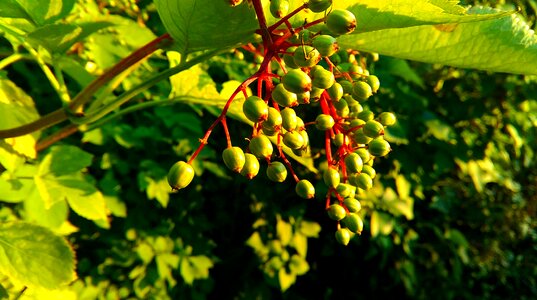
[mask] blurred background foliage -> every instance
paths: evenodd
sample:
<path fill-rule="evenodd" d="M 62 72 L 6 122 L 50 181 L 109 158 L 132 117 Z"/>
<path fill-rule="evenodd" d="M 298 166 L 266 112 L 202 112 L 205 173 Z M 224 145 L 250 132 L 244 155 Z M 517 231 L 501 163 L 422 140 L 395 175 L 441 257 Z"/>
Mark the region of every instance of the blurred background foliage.
<path fill-rule="evenodd" d="M 77 230 L 67 236 L 77 252 L 78 280 L 61 293 L 82 299 L 344 299 L 396 298 L 424 299 L 537 299 L 537 233 L 536 228 L 537 190 L 537 77 L 488 73 L 410 62 L 382 56 L 370 71 L 381 79 L 381 90 L 369 103 L 372 111 L 394 111 L 400 122 L 387 133 L 395 151 L 376 163 L 377 177 L 374 189 L 363 202 L 365 217 L 365 232 L 347 247 L 339 246 L 334 239 L 335 224 L 326 217 L 321 191 L 313 202 L 298 199 L 290 181 L 275 186 L 262 175 L 250 181 L 232 174 L 223 166 L 219 155 L 226 145 L 224 134 L 218 127 L 195 164 L 197 176 L 189 188 L 171 194 L 165 178 L 168 169 L 176 160 L 186 158 L 198 146 L 198 140 L 214 119 L 215 107 L 190 103 L 170 103 L 135 112 L 110 120 L 97 129 L 73 135 L 59 144 L 77 146 L 94 156 L 88 172 L 105 196 L 113 217 L 110 224 L 92 222 L 71 213 L 68 219 Z M 84 1 L 77 6 L 86 14 L 115 15 L 116 21 L 125 25 L 117 30 L 106 30 L 90 37 L 70 57 L 86 67 L 90 76 L 97 74 L 146 41 L 130 38 L 136 36 L 151 38 L 164 32 L 151 0 Z M 255 58 L 243 51 L 237 50 L 219 56 L 201 65 L 202 77 L 219 91 L 231 80 L 241 81 L 255 71 Z M 33 61 L 22 60 L 9 66 L 6 76 L 33 97 L 41 114 L 51 111 L 60 105 Z M 122 81 L 117 91 L 127 90 L 149 74 L 168 67 L 166 56 L 160 53 Z M 519 9 L 533 28 L 537 8 L 536 1 L 462 1 L 470 5 L 483 4 Z M 173 89 L 167 80 L 135 98 L 132 103 L 167 100 Z M 229 121 L 234 143 L 244 147 L 251 128 L 239 122 Z M 18 204 L 2 205 L 0 216 L 2 220 L 17 218 L 21 210 Z M 85 80 L 81 77 L 66 79 L 72 90 L 79 90 Z M 305 168 L 297 167 L 297 171 L 306 178 L 315 179 Z M 0 39 L 0 54 L 9 50 L 8 43 Z M 310 122 L 316 116 L 310 112 L 302 118 Z"/>

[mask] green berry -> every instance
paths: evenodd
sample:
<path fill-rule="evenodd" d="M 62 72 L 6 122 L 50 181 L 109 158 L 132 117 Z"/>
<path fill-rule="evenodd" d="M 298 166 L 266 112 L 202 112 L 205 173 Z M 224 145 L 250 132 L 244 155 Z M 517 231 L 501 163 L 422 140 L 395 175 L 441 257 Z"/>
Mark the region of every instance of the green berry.
<path fill-rule="evenodd" d="M 276 109 L 272 107 L 269 107 L 268 110 L 268 117 L 263 123 L 263 125 L 267 124 L 265 125 L 272 127 L 278 127 L 282 125 L 282 117 L 279 111 Z"/>
<path fill-rule="evenodd" d="M 336 188 L 336 190 L 339 195 L 344 198 L 352 197 L 353 198 L 355 194 L 356 189 L 357 188 L 349 184 L 344 183 L 340 183 Z"/>
<path fill-rule="evenodd" d="M 337 82 L 336 81 L 333 85 L 326 90 L 330 98 L 333 102 L 337 102 L 341 100 L 344 94 L 344 92 L 343 88 L 341 84 Z"/>
<path fill-rule="evenodd" d="M 352 140 L 358 144 L 368 144 L 372 139 L 372 138 L 364 134 L 363 129 L 364 128 L 359 128 L 352 133 Z"/>
<path fill-rule="evenodd" d="M 295 190 L 297 194 L 298 195 L 302 198 L 306 199 L 310 199 L 314 197 L 315 195 L 315 189 L 311 182 L 305 179 L 301 179 L 296 185 Z"/>
<path fill-rule="evenodd" d="M 346 216 L 343 220 L 343 222 L 348 229 L 352 232 L 358 233 L 359 234 L 362 232 L 363 228 L 363 222 L 359 215 L 355 213 L 350 213 L 346 215 Z"/>
<path fill-rule="evenodd" d="M 259 135 L 258 136 L 251 138 L 249 146 L 250 152 L 259 158 L 270 159 L 270 155 L 271 156 L 273 151 L 273 147 L 271 142 L 266 135 Z"/>
<path fill-rule="evenodd" d="M 263 123 L 262 125 L 262 129 L 263 133 L 264 134 L 268 136 L 273 136 L 277 134 L 278 133 L 278 129 L 267 124 Z"/>
<path fill-rule="evenodd" d="M 354 152 L 358 154 L 361 157 L 362 161 L 364 164 L 370 161 L 371 160 L 371 156 L 368 150 L 364 148 L 360 148 L 354 151 Z"/>
<path fill-rule="evenodd" d="M 321 89 L 327 89 L 331 87 L 335 82 L 335 78 L 333 73 L 319 66 L 319 68 L 312 68 L 312 70 L 310 73 L 312 81 L 312 86 Z"/>
<path fill-rule="evenodd" d="M 342 80 L 338 82 L 342 87 L 345 95 L 346 94 L 351 94 L 353 89 L 353 85 L 350 81 L 346 80 Z"/>
<path fill-rule="evenodd" d="M 246 117 L 254 123 L 263 120 L 267 119 L 268 115 L 268 106 L 262 98 L 255 96 L 249 96 L 243 104 L 243 111 Z"/>
<path fill-rule="evenodd" d="M 374 113 L 369 110 L 365 110 L 359 113 L 358 113 L 356 117 L 359 119 L 366 121 L 366 122 L 370 120 L 374 119 Z"/>
<path fill-rule="evenodd" d="M 329 35 L 319 35 L 314 38 L 312 42 L 313 47 L 315 47 L 322 56 L 331 56 L 336 53 L 339 49 L 339 47 L 335 38 Z"/>
<path fill-rule="evenodd" d="M 287 146 L 292 149 L 298 149 L 302 148 L 304 144 L 304 140 L 302 136 L 299 132 L 295 130 L 296 131 L 289 131 L 284 134 L 283 139 L 283 143 Z"/>
<path fill-rule="evenodd" d="M 234 172 L 239 173 L 242 169 L 245 163 L 245 155 L 242 149 L 238 147 L 230 147 L 228 148 L 227 148 L 223 151 L 222 156 L 224 162 L 227 167 Z"/>
<path fill-rule="evenodd" d="M 335 236 L 336 241 L 340 244 L 346 246 L 349 244 L 351 237 L 352 239 L 353 233 L 347 228 L 341 228 L 336 231 Z"/>
<path fill-rule="evenodd" d="M 349 66 L 348 72 L 352 79 L 355 80 L 361 80 L 364 74 L 364 69 L 359 65 L 353 64 Z"/>
<path fill-rule="evenodd" d="M 322 93 L 326 90 L 314 87 L 313 87 L 310 93 L 310 102 L 317 102 L 319 101 L 322 94 Z"/>
<path fill-rule="evenodd" d="M 287 170 L 284 164 L 276 161 L 277 162 L 271 162 L 267 168 L 266 173 L 268 178 L 273 181 L 276 182 L 282 182 L 286 179 L 287 175 Z"/>
<path fill-rule="evenodd" d="M 312 90 L 312 86 L 311 79 L 306 73 L 299 69 L 293 69 L 288 71 L 288 73 L 284 75 L 281 79 L 285 89 L 293 93 L 304 93 Z"/>
<path fill-rule="evenodd" d="M 271 96 L 273 100 L 277 102 L 280 106 L 285 107 L 291 107 L 296 106 L 298 105 L 298 101 L 297 96 L 295 93 L 289 91 L 285 88 L 284 84 L 280 83 L 273 89 Z"/>
<path fill-rule="evenodd" d="M 335 122 L 332 116 L 325 114 L 321 114 L 317 116 L 315 123 L 316 127 L 320 130 L 328 130 L 332 128 L 335 124 Z"/>
<path fill-rule="evenodd" d="M 368 145 L 368 151 L 374 156 L 381 157 L 386 155 L 391 151 L 391 147 L 389 143 L 381 137 L 380 137 L 373 139 Z"/>
<path fill-rule="evenodd" d="M 368 99 L 368 98 L 373 95 L 371 86 L 367 83 L 363 81 L 355 81 L 353 84 L 353 89 L 352 94 L 353 98 L 359 101 L 364 101 Z"/>
<path fill-rule="evenodd" d="M 383 112 L 378 116 L 378 120 L 382 125 L 386 126 L 390 126 L 395 124 L 396 122 L 396 117 L 393 113 L 389 112 Z"/>
<path fill-rule="evenodd" d="M 368 174 L 373 180 L 376 176 L 376 172 L 374 168 L 372 166 L 368 165 L 364 165 L 362 171 L 362 173 Z"/>
<path fill-rule="evenodd" d="M 376 93 L 380 87 L 380 82 L 377 76 L 373 75 L 370 75 L 366 77 L 366 81 L 370 86 L 372 90 L 373 93 Z"/>
<path fill-rule="evenodd" d="M 295 32 L 295 33 L 289 40 L 290 43 L 295 44 L 309 44 L 312 38 L 315 34 L 315 33 L 307 29 L 303 29 L 299 32 Z"/>
<path fill-rule="evenodd" d="M 338 170 L 332 167 L 330 167 L 324 172 L 323 177 L 323 179 L 326 185 L 331 188 L 336 188 L 340 183 L 340 175 Z"/>
<path fill-rule="evenodd" d="M 308 4 L 308 8 L 313 12 L 320 13 L 318 12 L 322 12 L 329 8 L 332 4 L 332 0 L 309 0 L 307 4 Z"/>
<path fill-rule="evenodd" d="M 270 6 L 269 8 L 272 15 L 276 18 L 281 18 L 285 15 L 286 15 L 289 9 L 289 1 L 287 0 L 271 0 L 270 2 Z"/>
<path fill-rule="evenodd" d="M 309 136 L 306 130 L 299 130 L 300 135 L 302 136 L 303 142 L 303 146 L 300 148 L 306 148 L 309 144 Z"/>
<path fill-rule="evenodd" d="M 326 25 L 330 31 L 336 34 L 347 34 L 352 32 L 356 27 L 356 18 L 353 13 L 347 10 L 333 10 L 326 18 Z"/>
<path fill-rule="evenodd" d="M 333 139 L 333 142 L 335 146 L 340 147 L 345 144 L 346 144 L 347 138 L 343 133 L 339 133 L 335 135 Z"/>
<path fill-rule="evenodd" d="M 351 213 L 355 213 L 360 211 L 361 210 L 361 206 L 360 202 L 356 199 L 350 197 L 344 199 L 344 204 Z"/>
<path fill-rule="evenodd" d="M 240 174 L 248 178 L 249 179 L 251 179 L 257 175 L 259 171 L 260 167 L 260 165 L 258 160 L 254 155 L 250 153 L 246 153 L 245 156 L 245 162 Z"/>
<path fill-rule="evenodd" d="M 346 168 L 349 173 L 357 173 L 361 172 L 363 167 L 363 163 L 361 157 L 357 154 L 353 152 L 346 156 L 344 160 Z"/>
<path fill-rule="evenodd" d="M 354 184 L 355 186 L 364 190 L 368 190 L 372 188 L 373 187 L 373 183 L 372 179 L 369 175 L 364 173 L 360 173 L 359 175 L 355 177 Z"/>
<path fill-rule="evenodd" d="M 347 103 L 346 100 L 342 99 L 341 99 L 337 102 L 333 102 L 334 107 L 336 110 L 337 114 L 341 117 L 347 117 L 350 113 L 350 111 Z"/>
<path fill-rule="evenodd" d="M 171 167 L 168 173 L 167 178 L 169 184 L 173 190 L 178 190 L 184 188 L 190 184 L 193 179 L 195 174 L 193 167 L 189 164 L 183 161 L 178 161 Z"/>
<path fill-rule="evenodd" d="M 376 138 L 383 134 L 384 134 L 384 127 L 381 123 L 374 120 L 371 120 L 367 121 L 363 128 L 363 133 L 367 136 L 372 138 Z"/>
<path fill-rule="evenodd" d="M 296 94 L 298 103 L 301 104 L 309 104 L 310 102 L 310 92 L 306 92 L 304 93 Z"/>
<path fill-rule="evenodd" d="M 285 130 L 289 131 L 293 131 L 296 129 L 298 122 L 297 118 L 296 113 L 293 108 L 285 108 L 280 112 L 282 117 L 282 126 Z"/>
<path fill-rule="evenodd" d="M 296 46 L 292 46 L 288 48 L 287 48 L 286 52 L 288 52 L 283 55 L 283 59 L 287 67 L 294 69 L 300 68 L 298 67 L 294 61 L 294 59 L 293 54 L 297 47 Z M 292 54 L 289 54 L 290 53 Z"/>
<path fill-rule="evenodd" d="M 338 204 L 333 204 L 328 207 L 327 212 L 328 216 L 332 219 L 336 221 L 339 221 L 346 217 L 346 211 L 344 207 Z"/>
<path fill-rule="evenodd" d="M 295 50 L 294 55 L 293 54 L 295 64 L 300 67 L 312 67 L 316 65 L 321 59 L 321 56 L 319 52 L 314 47 L 306 45 L 301 45 Z"/>

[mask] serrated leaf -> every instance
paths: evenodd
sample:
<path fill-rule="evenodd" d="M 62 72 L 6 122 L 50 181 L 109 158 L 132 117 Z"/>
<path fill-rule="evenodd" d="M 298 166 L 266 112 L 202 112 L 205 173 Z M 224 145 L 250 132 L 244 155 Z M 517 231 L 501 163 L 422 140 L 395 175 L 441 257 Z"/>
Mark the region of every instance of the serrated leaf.
<path fill-rule="evenodd" d="M 180 2 L 175 0 L 156 0 L 155 2 L 159 15 L 166 29 L 174 39 L 178 51 L 183 54 L 209 49 L 230 47 L 246 40 L 251 37 L 258 24 L 255 15 L 254 10 L 245 5 L 240 5 L 236 7 L 230 7 L 225 1 L 203 0 L 181 0 Z"/>
<path fill-rule="evenodd" d="M 71 209 L 84 218 L 91 220 L 100 220 L 107 221 L 108 212 L 104 198 L 100 191 L 95 188 L 95 186 L 86 181 L 76 178 L 58 178 L 58 182 L 64 187 L 64 194 Z"/>
<path fill-rule="evenodd" d="M 55 146 L 51 147 L 50 151 L 43 159 L 39 167 L 39 175 L 47 175 L 60 176 L 75 173 L 82 170 L 90 165 L 94 156 L 86 152 L 75 146 L 67 145 L 62 145 L 60 146 Z"/>
<path fill-rule="evenodd" d="M 40 117 L 35 107 L 33 100 L 21 89 L 17 87 L 14 83 L 9 80 L 0 78 L 0 130 L 14 128 L 32 122 Z M 13 152 L 31 158 L 36 158 L 35 144 L 40 134 L 40 130 L 33 133 L 13 138 L 0 140 L 0 147 L 4 148 L 9 152 Z"/>
<path fill-rule="evenodd" d="M 341 47 L 348 47 L 360 50 L 376 52 L 386 55 L 430 63 L 438 63 L 451 66 L 466 68 L 473 68 L 482 70 L 520 74 L 537 74 L 537 39 L 534 33 L 517 14 L 489 20 L 475 22 L 432 26 L 428 25 L 397 29 L 389 29 L 340 37 L 338 41 Z M 485 8 L 473 8 L 468 11 L 469 16 L 496 16 L 497 11 Z"/>
<path fill-rule="evenodd" d="M 62 237 L 56 235 L 46 228 L 36 225 L 20 222 L 0 223 L 0 271 L 24 285 L 30 287 L 41 287 L 49 289 L 55 289 L 74 280 L 75 259 L 72 249 Z"/>

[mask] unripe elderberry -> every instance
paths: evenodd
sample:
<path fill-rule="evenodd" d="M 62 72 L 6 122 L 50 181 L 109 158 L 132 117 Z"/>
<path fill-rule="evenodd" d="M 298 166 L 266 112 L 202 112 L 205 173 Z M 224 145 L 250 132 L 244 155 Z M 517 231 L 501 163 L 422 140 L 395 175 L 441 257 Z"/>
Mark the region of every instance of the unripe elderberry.
<path fill-rule="evenodd" d="M 347 10 L 333 10 L 326 18 L 326 25 L 330 31 L 336 34 L 347 34 L 352 32 L 356 27 L 356 18 L 353 13 Z"/>
<path fill-rule="evenodd" d="M 312 87 L 311 79 L 306 73 L 299 69 L 293 69 L 288 71 L 288 73 L 284 75 L 281 79 L 285 89 L 293 93 L 304 93 L 310 91 Z"/>
<path fill-rule="evenodd" d="M 238 147 L 230 147 L 228 148 L 227 148 L 223 151 L 222 156 L 224 163 L 228 168 L 234 172 L 239 173 L 242 169 L 245 163 L 245 155 L 242 149 Z"/>
<path fill-rule="evenodd" d="M 296 185 L 295 190 L 297 194 L 298 195 L 302 198 L 306 199 L 310 199 L 314 197 L 315 195 L 315 189 L 311 182 L 305 179 L 301 179 Z"/>
<path fill-rule="evenodd" d="M 266 173 L 268 178 L 273 181 L 276 182 L 284 182 L 287 176 L 287 170 L 284 164 L 280 162 L 274 161 L 276 162 L 271 162 L 267 168 Z"/>
<path fill-rule="evenodd" d="M 184 188 L 190 184 L 193 179 L 195 174 L 193 169 L 191 165 L 183 161 L 178 161 L 171 167 L 168 173 L 167 178 L 169 184 L 173 190 L 178 190 Z"/>

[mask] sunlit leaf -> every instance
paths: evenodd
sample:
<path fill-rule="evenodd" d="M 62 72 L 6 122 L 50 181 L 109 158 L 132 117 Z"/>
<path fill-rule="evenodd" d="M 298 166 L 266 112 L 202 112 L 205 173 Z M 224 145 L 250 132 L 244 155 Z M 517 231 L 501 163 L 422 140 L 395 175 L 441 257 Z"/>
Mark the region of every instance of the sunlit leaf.
<path fill-rule="evenodd" d="M 75 271 L 74 273 L 75 261 L 73 251 L 66 241 L 61 237 L 54 234 L 49 230 L 43 227 L 27 223 L 19 222 L 11 222 L 9 223 L 0 223 L 0 268 L 1 272 L 8 275 L 19 282 L 29 287 L 42 287 L 50 289 L 56 288 L 68 283 L 74 279 Z"/>
<path fill-rule="evenodd" d="M 213 263 L 208 257 L 201 255 L 197 256 L 186 256 L 181 260 L 180 265 L 180 271 L 181 275 L 186 283 L 190 285 L 197 279 L 203 279 L 208 278 L 209 274 L 209 269 L 213 267 Z"/>

